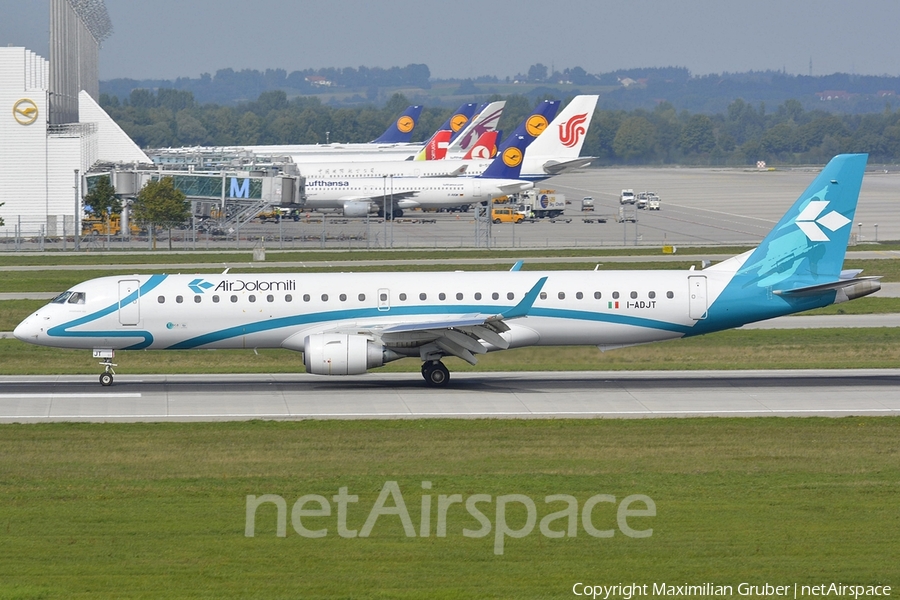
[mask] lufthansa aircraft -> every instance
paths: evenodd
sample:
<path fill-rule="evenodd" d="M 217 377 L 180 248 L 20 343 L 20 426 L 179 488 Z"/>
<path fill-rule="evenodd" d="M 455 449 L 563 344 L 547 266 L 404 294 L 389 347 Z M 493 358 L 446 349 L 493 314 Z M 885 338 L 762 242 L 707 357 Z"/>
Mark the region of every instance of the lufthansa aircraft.
<path fill-rule="evenodd" d="M 396 359 L 411 357 L 422 361 L 422 377 L 432 386 L 446 385 L 450 374 L 441 359 L 452 355 L 474 364 L 478 354 L 533 345 L 594 345 L 606 349 L 703 334 L 862 297 L 880 289 L 879 279 L 841 271 L 867 158 L 864 154 L 835 156 L 757 248 L 702 270 L 646 271 L 550 271 L 391 273 L 164 275 L 111 276 L 79 283 L 24 320 L 13 333 L 21 341 L 39 345 L 92 350 L 106 368 L 99 381 L 104 385 L 112 384 L 115 350 L 158 349 L 283 348 L 301 352 L 307 372 L 325 375 L 357 375 Z"/>

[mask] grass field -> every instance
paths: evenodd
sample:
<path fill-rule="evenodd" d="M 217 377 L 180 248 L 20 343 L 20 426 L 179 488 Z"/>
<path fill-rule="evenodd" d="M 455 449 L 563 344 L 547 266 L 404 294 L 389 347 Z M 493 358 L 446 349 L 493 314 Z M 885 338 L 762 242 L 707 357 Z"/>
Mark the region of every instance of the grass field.
<path fill-rule="evenodd" d="M 612 420 L 567 421 L 261 422 L 202 424 L 53 424 L 0 426 L 0 566 L 0 598 L 571 598 L 573 583 L 772 584 L 900 584 L 900 448 L 900 418 Z M 255 537 L 245 537 L 247 495 L 284 497 L 288 514 L 301 495 L 318 494 L 330 504 L 330 516 L 302 516 L 302 527 L 327 530 L 324 538 L 302 537 L 287 513 L 285 538 L 276 536 L 276 505 L 264 504 L 256 512 Z M 379 495 L 389 481 L 396 481 L 412 525 L 408 536 L 398 515 L 384 509 L 366 538 L 339 536 L 336 495 L 342 486 L 359 501 L 347 504 L 346 528 L 362 532 Z M 502 536 L 503 554 L 496 554 L 499 495 L 524 494 L 535 503 L 536 523 L 525 537 Z M 456 502 L 446 512 L 446 537 L 437 537 L 438 497 L 456 494 L 464 501 L 479 493 L 491 497 L 476 506 L 493 527 L 485 537 L 464 537 L 462 529 L 482 529 L 474 514 Z M 568 504 L 544 502 L 547 495 L 571 495 L 578 506 L 573 537 L 548 538 L 537 523 Z M 647 495 L 655 505 L 656 516 L 629 516 L 626 526 L 653 534 L 640 538 L 626 536 L 617 521 L 616 504 L 631 494 Z M 589 536 L 580 513 L 587 499 L 598 494 L 614 495 L 615 501 L 594 506 L 590 526 L 614 532 L 608 539 Z M 528 532 L 525 503 L 509 502 L 502 513 L 508 529 Z M 427 537 L 421 535 L 422 496 L 430 497 Z M 548 531 L 568 532 L 568 517 L 550 522 Z M 396 495 L 382 504 L 394 508 Z"/>

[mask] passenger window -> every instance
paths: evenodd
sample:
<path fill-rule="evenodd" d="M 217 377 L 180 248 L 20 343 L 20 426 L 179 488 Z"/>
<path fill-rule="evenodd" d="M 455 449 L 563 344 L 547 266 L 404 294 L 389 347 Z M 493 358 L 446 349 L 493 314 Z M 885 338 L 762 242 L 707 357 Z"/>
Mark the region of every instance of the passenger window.
<path fill-rule="evenodd" d="M 238 297 L 237 295 L 233 295 L 229 298 L 232 303 L 236 303 L 238 301 Z"/>
<path fill-rule="evenodd" d="M 339 295 L 339 299 L 343 302 L 347 300 L 347 295 L 343 293 Z"/>
<path fill-rule="evenodd" d="M 310 295 L 308 294 L 304 294 L 302 298 L 304 302 L 309 302 L 311 299 Z"/>
<path fill-rule="evenodd" d="M 655 299 L 656 295 L 655 291 L 651 291 L 648 293 L 648 297 L 651 299 Z"/>
<path fill-rule="evenodd" d="M 220 301 L 220 297 L 217 295 L 213 295 L 212 297 L 212 301 L 215 303 L 217 303 Z"/>
<path fill-rule="evenodd" d="M 596 299 L 600 299 L 602 295 L 601 296 L 601 292 L 597 291 L 598 292 L 594 292 L 594 298 Z"/>
<path fill-rule="evenodd" d="M 514 294 L 513 292 L 508 292 L 507 295 L 507 299 L 510 300 L 514 300 L 515 295 Z"/>
<path fill-rule="evenodd" d="M 249 302 L 254 303 L 256 300 L 256 296 L 252 294 L 248 296 L 248 298 Z"/>
<path fill-rule="evenodd" d="M 69 298 L 68 301 L 69 304 L 85 304 L 85 293 L 81 292 L 73 292 Z"/>
<path fill-rule="evenodd" d="M 388 298 L 386 293 L 381 293 L 379 297 L 381 299 L 379 300 L 383 302 L 387 301 Z M 362 293 L 361 296 L 363 296 Z"/>
<path fill-rule="evenodd" d="M 180 303 L 179 304 L 183 302 L 183 297 L 179 295 L 177 296 L 176 297 L 176 303 Z"/>
<path fill-rule="evenodd" d="M 636 291 L 632 291 L 630 294 L 630 296 L 632 299 L 636 299 L 638 297 L 638 293 Z"/>
<path fill-rule="evenodd" d="M 540 296 L 540 299 L 545 300 L 547 299 L 547 293 L 542 291 L 539 296 Z"/>
<path fill-rule="evenodd" d="M 423 301 L 427 299 L 427 295 L 424 293 L 420 293 L 419 295 L 419 299 Z"/>
<path fill-rule="evenodd" d="M 675 296 L 674 295 L 672 291 L 668 291 L 666 295 L 667 295 L 667 298 L 671 299 Z"/>
<path fill-rule="evenodd" d="M 158 303 L 163 304 L 165 303 L 165 297 L 163 296 L 159 296 L 158 299 Z"/>
<path fill-rule="evenodd" d="M 194 302 L 196 303 L 200 303 L 202 299 L 200 295 L 195 295 L 194 298 Z"/>
<path fill-rule="evenodd" d="M 559 292 L 558 294 L 558 298 L 561 300 L 565 299 L 565 293 L 563 292 Z"/>
<path fill-rule="evenodd" d="M 285 297 L 285 302 L 292 302 L 292 295 L 290 294 L 286 294 Z"/>
<path fill-rule="evenodd" d="M 358 299 L 360 302 L 364 302 L 366 299 L 366 298 L 365 294 L 362 294 L 362 293 L 358 295 Z M 386 295 L 382 294 L 385 296 L 385 301 L 386 299 Z"/>
<path fill-rule="evenodd" d="M 614 299 L 618 299 L 619 297 L 619 292 L 616 291 L 612 293 L 613 300 Z"/>
<path fill-rule="evenodd" d="M 475 300 L 480 300 L 482 299 L 482 295 L 480 292 L 476 292 L 474 295 Z"/>
<path fill-rule="evenodd" d="M 404 293 L 400 293 L 399 296 L 399 300 L 402 301 L 406 301 L 407 297 L 408 296 Z"/>
<path fill-rule="evenodd" d="M 493 292 L 491 297 L 492 297 L 493 300 L 497 300 L 499 299 L 499 295 L 497 292 Z"/>
<path fill-rule="evenodd" d="M 446 300 L 446 294 L 442 292 L 440 293 L 439 294 L 439 300 L 443 301 Z"/>
<path fill-rule="evenodd" d="M 266 298 L 269 303 L 274 302 L 274 295 L 270 295 L 272 294 L 266 296 L 268 297 Z"/>
<path fill-rule="evenodd" d="M 583 293 L 579 291 L 579 292 L 576 293 L 576 299 L 580 299 L 579 300 L 583 299 Z"/>
<path fill-rule="evenodd" d="M 323 302 L 327 302 L 328 300 L 328 295 L 326 294 L 322 294 L 321 297 L 321 299 Z"/>
<path fill-rule="evenodd" d="M 456 299 L 460 301 L 463 300 L 464 297 L 462 293 L 457 293 L 456 295 Z"/>

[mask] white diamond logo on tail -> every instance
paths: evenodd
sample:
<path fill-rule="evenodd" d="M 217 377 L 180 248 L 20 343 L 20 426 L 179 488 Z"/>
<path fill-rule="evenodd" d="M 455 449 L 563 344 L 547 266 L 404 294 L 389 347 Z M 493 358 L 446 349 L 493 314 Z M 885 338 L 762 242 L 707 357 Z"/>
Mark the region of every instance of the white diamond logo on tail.
<path fill-rule="evenodd" d="M 812 201 L 801 211 L 796 220 L 796 224 L 807 237 L 810 241 L 819 242 L 827 242 L 831 240 L 828 236 L 819 226 L 820 225 L 833 232 L 849 224 L 851 221 L 836 211 L 832 211 L 820 218 L 818 218 L 828 205 L 829 201 Z"/>

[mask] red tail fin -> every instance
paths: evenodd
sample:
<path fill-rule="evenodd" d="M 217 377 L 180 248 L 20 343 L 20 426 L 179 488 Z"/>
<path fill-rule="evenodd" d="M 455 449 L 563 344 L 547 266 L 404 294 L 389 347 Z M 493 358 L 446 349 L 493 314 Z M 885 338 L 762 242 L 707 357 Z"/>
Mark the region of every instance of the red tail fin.
<path fill-rule="evenodd" d="M 497 143 L 498 132 L 496 130 L 486 132 L 480 137 L 466 155 L 464 156 L 464 160 L 491 159 L 496 155 L 497 149 Z"/>
<path fill-rule="evenodd" d="M 425 147 L 425 160 L 441 160 L 446 156 L 448 145 L 453 132 L 446 130 L 441 130 L 434 134 Z"/>

